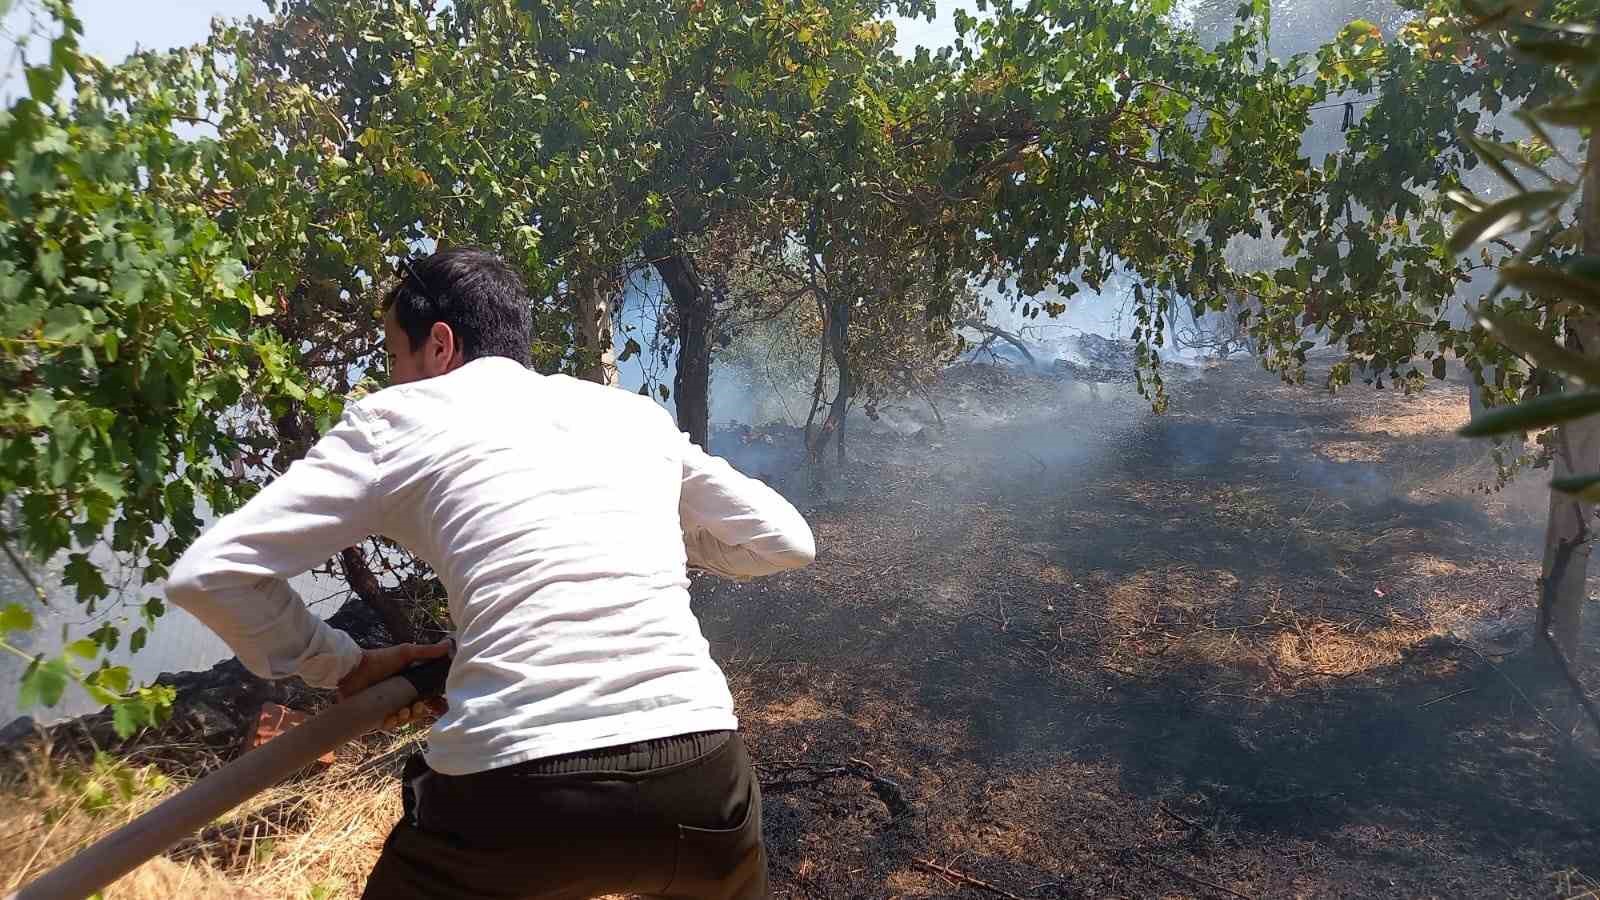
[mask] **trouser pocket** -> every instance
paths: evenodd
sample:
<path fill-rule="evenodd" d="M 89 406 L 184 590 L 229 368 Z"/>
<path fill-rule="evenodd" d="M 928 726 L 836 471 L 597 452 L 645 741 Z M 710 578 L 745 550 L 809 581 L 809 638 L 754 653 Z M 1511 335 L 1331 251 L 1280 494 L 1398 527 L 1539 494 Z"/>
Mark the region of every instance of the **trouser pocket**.
<path fill-rule="evenodd" d="M 714 828 L 679 825 L 674 873 L 666 894 L 675 897 L 691 897 L 718 900 L 722 898 L 753 898 L 766 896 L 766 863 L 762 845 L 761 791 L 752 776 L 748 781 L 743 815 L 732 827 Z"/>
<path fill-rule="evenodd" d="M 404 765 L 400 776 L 402 799 L 402 819 L 413 827 L 420 827 L 420 806 L 423 783 L 432 771 L 426 763 L 422 753 L 417 752 L 410 755 Z"/>

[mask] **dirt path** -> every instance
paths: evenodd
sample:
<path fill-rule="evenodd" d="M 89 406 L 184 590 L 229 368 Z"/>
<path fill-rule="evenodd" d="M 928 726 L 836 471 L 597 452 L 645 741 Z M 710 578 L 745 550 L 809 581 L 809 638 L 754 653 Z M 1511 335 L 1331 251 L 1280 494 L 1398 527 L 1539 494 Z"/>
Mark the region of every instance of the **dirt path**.
<path fill-rule="evenodd" d="M 1175 386 L 1174 413 L 1156 418 L 1129 391 L 972 368 L 953 374 L 943 410 L 951 429 L 901 437 L 888 428 L 850 438 L 854 462 L 819 489 L 759 436 L 725 434 L 722 447 L 809 505 L 822 551 L 808 571 L 750 584 L 699 581 L 696 608 L 736 684 L 743 721 L 768 782 L 767 815 L 778 894 L 793 897 L 994 896 L 1574 896 L 1600 876 L 1600 774 L 1552 730 L 1574 721 L 1561 693 L 1509 687 L 1540 683 L 1515 656 L 1497 664 L 1453 636 L 1471 624 L 1528 610 L 1539 491 L 1475 492 L 1494 473 L 1477 448 L 1449 435 L 1466 409 L 1460 388 L 1438 388 L 1416 401 L 1360 387 L 1335 397 L 1284 385 L 1242 363 Z M 903 795 L 910 814 L 890 812 Z"/>

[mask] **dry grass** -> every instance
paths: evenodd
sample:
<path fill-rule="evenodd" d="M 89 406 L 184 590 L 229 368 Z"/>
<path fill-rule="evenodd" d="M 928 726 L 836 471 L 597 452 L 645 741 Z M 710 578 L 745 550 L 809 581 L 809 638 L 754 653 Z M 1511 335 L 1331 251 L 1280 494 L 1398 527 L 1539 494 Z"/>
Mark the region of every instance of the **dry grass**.
<path fill-rule="evenodd" d="M 1438 629 L 1426 623 L 1391 614 L 1384 623 L 1375 627 L 1359 627 L 1352 623 L 1323 621 L 1295 622 L 1292 629 L 1279 632 L 1263 647 L 1274 670 L 1294 678 L 1315 676 L 1341 678 L 1366 673 L 1397 664 L 1405 651 L 1440 633 Z"/>
<path fill-rule="evenodd" d="M 823 720 L 832 713 L 811 696 L 800 696 L 791 701 L 775 703 L 757 711 L 756 715 L 768 721 L 776 723 L 789 722 L 814 722 Z"/>
<path fill-rule="evenodd" d="M 1385 449 L 1382 445 L 1369 441 L 1336 440 L 1323 442 L 1316 445 L 1315 453 L 1331 461 L 1340 463 L 1361 462 L 1382 462 L 1385 458 Z"/>
<path fill-rule="evenodd" d="M 1380 615 L 1352 615 L 1344 609 L 1317 610 L 1315 591 L 1267 581 L 1247 590 L 1233 573 L 1224 569 L 1172 567 L 1139 571 L 1107 589 L 1101 665 L 1124 674 L 1154 675 L 1161 670 L 1199 665 L 1213 671 L 1244 674 L 1260 690 L 1289 691 L 1325 680 L 1374 673 L 1399 663 L 1407 650 L 1445 632 L 1439 619 L 1430 614 L 1408 615 L 1389 608 Z M 1401 568 L 1413 568 L 1422 581 L 1456 569 L 1453 563 L 1423 554 L 1413 554 L 1400 562 Z"/>
<path fill-rule="evenodd" d="M 395 772 L 417 739 L 414 733 L 370 737 L 356 752 L 343 752 L 337 764 L 264 792 L 193 837 L 115 883 L 103 894 L 109 900 L 163 900 L 184 895 L 214 898 L 356 897 L 392 824 L 401 816 Z M 152 769 L 54 759 L 42 749 L 11 768 L 0 785 L 0 890 L 12 890 L 70 858 L 74 853 L 149 809 L 193 779 L 160 776 Z M 131 791 L 117 789 L 118 772 L 134 783 Z"/>
<path fill-rule="evenodd" d="M 1378 672 L 1401 662 L 1406 651 L 1444 632 L 1440 627 L 1428 621 L 1392 615 L 1380 623 L 1372 624 L 1313 617 L 1289 611 L 1272 611 L 1255 621 L 1236 626 L 1213 627 L 1202 623 L 1162 623 L 1159 627 L 1125 634 L 1111 646 L 1104 663 L 1114 671 L 1152 675 L 1165 668 L 1199 665 L 1216 672 L 1255 673 L 1250 680 L 1259 690 L 1284 691 L 1310 685 L 1314 679 L 1340 679 Z"/>
<path fill-rule="evenodd" d="M 1429 390 L 1405 399 L 1404 403 L 1396 403 L 1379 393 L 1351 392 L 1353 401 L 1369 406 L 1369 410 L 1353 418 L 1351 425 L 1355 430 L 1374 435 L 1405 436 L 1448 435 L 1469 421 L 1470 407 L 1466 388 L 1455 386 L 1434 386 Z"/>

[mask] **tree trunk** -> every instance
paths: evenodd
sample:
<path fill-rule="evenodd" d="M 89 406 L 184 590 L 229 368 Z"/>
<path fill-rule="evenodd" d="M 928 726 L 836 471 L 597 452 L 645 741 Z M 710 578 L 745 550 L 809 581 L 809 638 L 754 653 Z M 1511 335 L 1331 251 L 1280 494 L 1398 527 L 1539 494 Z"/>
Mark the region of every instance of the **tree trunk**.
<path fill-rule="evenodd" d="M 670 295 L 675 312 L 678 334 L 678 355 L 673 390 L 679 428 L 688 434 L 692 441 L 703 448 L 709 447 L 709 397 L 711 356 L 712 300 L 690 258 L 683 252 L 662 255 L 654 264 Z"/>
<path fill-rule="evenodd" d="M 829 354 L 829 335 L 827 325 L 829 319 L 828 308 L 823 293 L 814 292 L 818 309 L 819 318 L 823 323 L 818 349 L 818 364 L 808 416 L 804 426 L 803 435 L 805 447 L 809 450 L 813 443 L 816 418 L 822 407 L 822 397 L 824 388 L 826 367 Z"/>
<path fill-rule="evenodd" d="M 600 280 L 583 280 L 572 294 L 582 347 L 590 359 L 580 372 L 581 378 L 612 387 L 619 383 L 613 327 L 611 298 Z"/>
<path fill-rule="evenodd" d="M 1552 491 L 1546 533 L 1542 580 L 1553 594 L 1549 617 L 1550 632 L 1572 662 L 1577 663 L 1581 655 L 1581 617 L 1587 597 L 1586 578 L 1591 547 L 1586 539 L 1593 505 L 1566 494 Z M 1555 437 L 1554 478 L 1593 473 L 1600 468 L 1600 416 L 1592 416 L 1558 426 Z M 1600 254 L 1600 140 L 1590 136 L 1581 210 L 1584 250 L 1587 254 Z M 1567 345 L 1589 356 L 1600 356 L 1600 318 L 1592 316 L 1568 320 Z M 1563 544 L 1576 544 L 1569 563 L 1557 573 L 1555 564 Z"/>
<path fill-rule="evenodd" d="M 853 376 L 848 356 L 849 301 L 829 303 L 827 321 L 823 324 L 828 346 L 838 374 L 838 386 L 827 415 L 808 448 L 812 463 L 819 463 L 830 440 L 836 437 L 840 440 L 840 462 L 843 462 L 842 434 L 850 400 L 854 392 Z"/>
<path fill-rule="evenodd" d="M 391 639 L 397 643 L 412 642 L 415 638 L 415 630 L 404 608 L 397 598 L 383 590 L 359 547 L 344 548 L 340 555 L 344 568 L 346 580 L 354 592 L 368 605 L 376 611 L 389 632 Z"/>

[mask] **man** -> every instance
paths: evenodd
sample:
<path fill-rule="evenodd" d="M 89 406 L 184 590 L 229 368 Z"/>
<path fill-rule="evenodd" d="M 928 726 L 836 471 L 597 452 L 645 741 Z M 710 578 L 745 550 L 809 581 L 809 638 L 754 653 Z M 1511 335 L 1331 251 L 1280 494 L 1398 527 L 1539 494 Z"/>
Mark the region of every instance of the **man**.
<path fill-rule="evenodd" d="M 309 612 L 285 581 L 374 532 L 394 539 L 428 562 L 447 589 L 456 645 L 446 690 L 447 710 L 434 725 L 425 757 L 413 757 L 403 775 L 406 816 L 392 831 L 366 887 L 366 897 L 577 898 L 618 891 L 676 898 L 756 898 L 768 895 L 758 787 L 739 735 L 728 688 L 690 609 L 686 565 L 742 578 L 803 566 L 814 558 L 813 536 L 799 513 L 776 493 L 691 444 L 659 406 L 632 393 L 529 370 L 531 302 L 515 273 L 490 253 L 452 248 L 410 265 L 384 301 L 392 386 L 354 404 L 309 453 L 238 511 L 215 524 L 173 568 L 168 597 L 220 634 L 250 670 L 271 679 L 294 675 L 350 695 L 448 647 L 407 645 L 368 652 Z"/>

